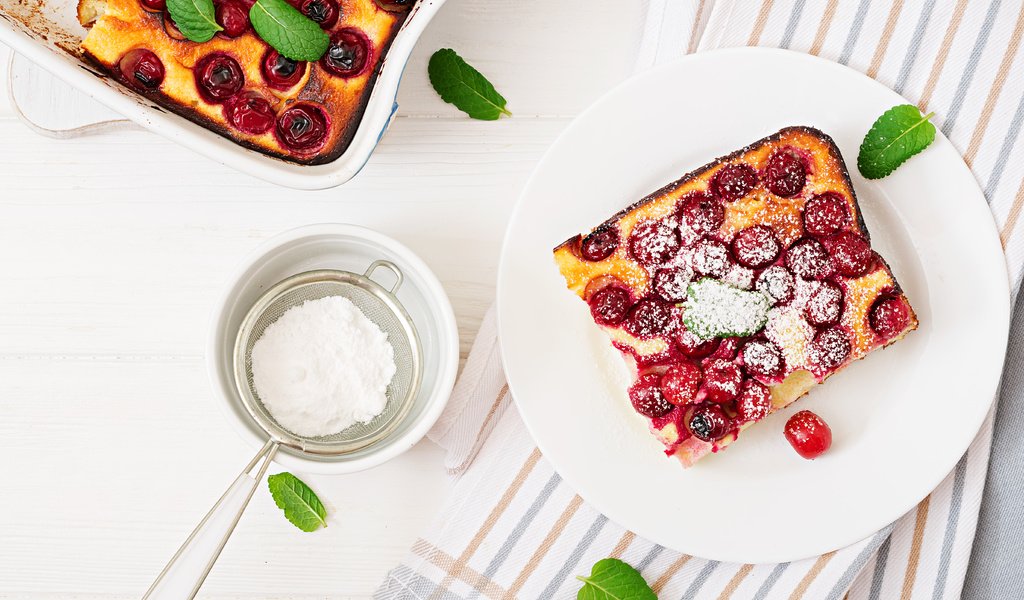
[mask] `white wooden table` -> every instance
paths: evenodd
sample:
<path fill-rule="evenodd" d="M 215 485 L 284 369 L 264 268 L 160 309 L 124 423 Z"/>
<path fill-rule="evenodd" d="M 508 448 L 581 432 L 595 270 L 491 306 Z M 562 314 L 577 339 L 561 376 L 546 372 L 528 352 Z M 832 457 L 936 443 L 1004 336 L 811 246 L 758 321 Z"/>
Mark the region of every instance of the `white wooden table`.
<path fill-rule="evenodd" d="M 127 131 L 61 141 L 38 136 L 17 120 L 4 92 L 0 100 L 0 511 L 0 598 L 138 598 L 195 523 L 253 453 L 220 416 L 202 360 L 209 312 L 232 267 L 261 240 L 290 227 L 317 222 L 351 222 L 374 228 L 404 241 L 433 267 L 454 302 L 465 354 L 492 295 L 501 239 L 512 205 L 536 161 L 570 118 L 630 72 L 640 28 L 640 3 L 617 0 L 450 0 L 419 43 L 399 94 L 400 114 L 364 171 L 343 188 L 313 193 L 284 190 L 226 169 L 144 131 Z M 305 477 L 330 507 L 330 527 L 305 535 L 286 522 L 262 486 L 203 590 L 204 598 L 367 597 L 433 517 L 449 491 L 439 448 L 425 441 L 403 456 L 370 472 L 341 477 Z M 487 75 L 508 99 L 515 117 L 495 123 L 472 122 L 436 98 L 426 78 L 426 59 L 439 47 L 453 47 Z"/>

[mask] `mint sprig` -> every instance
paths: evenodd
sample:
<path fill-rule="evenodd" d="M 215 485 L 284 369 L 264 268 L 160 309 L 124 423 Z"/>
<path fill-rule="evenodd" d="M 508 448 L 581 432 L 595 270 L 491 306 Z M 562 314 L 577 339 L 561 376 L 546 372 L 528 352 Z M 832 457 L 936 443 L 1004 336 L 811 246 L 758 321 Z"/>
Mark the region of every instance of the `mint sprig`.
<path fill-rule="evenodd" d="M 730 337 L 744 337 L 753 335 L 762 329 L 767 321 L 770 303 L 765 295 L 757 291 L 748 291 L 721 281 L 709 278 L 703 278 L 698 281 L 690 284 L 687 289 L 687 300 L 684 305 L 683 322 L 687 330 L 702 340 Z"/>
<path fill-rule="evenodd" d="M 862 175 L 868 179 L 879 179 L 888 175 L 910 158 L 924 150 L 935 140 L 936 128 L 929 120 L 935 113 L 930 113 L 923 116 L 917 107 L 910 104 L 894 106 L 881 115 L 874 123 L 866 135 L 860 147 L 857 164 Z"/>
<path fill-rule="evenodd" d="M 431 84 L 444 101 L 451 104 L 471 117 L 480 120 L 497 120 L 503 115 L 512 116 L 506 108 L 507 101 L 481 73 L 471 66 L 452 49 L 442 49 L 435 52 L 431 57 L 428 64 L 428 73 Z"/>
<path fill-rule="evenodd" d="M 256 33 L 283 56 L 296 61 L 316 61 L 327 51 L 331 39 L 318 25 L 284 0 L 256 0 L 249 12 L 249 18 Z"/>
<path fill-rule="evenodd" d="M 589 577 L 577 576 L 584 584 L 577 594 L 577 600 L 657 600 L 657 596 L 638 571 L 623 561 L 613 558 L 606 558 L 595 563 Z"/>
<path fill-rule="evenodd" d="M 202 43 L 210 40 L 215 34 L 224 29 L 216 22 L 214 6 L 212 0 L 167 0 L 166 5 L 171 18 L 178 29 L 186 38 L 192 41 Z"/>
<path fill-rule="evenodd" d="M 327 527 L 326 519 L 327 515 L 325 508 L 315 493 L 303 482 L 290 473 L 285 472 L 268 476 L 268 486 L 276 505 L 284 511 L 284 515 L 291 523 L 304 532 L 311 532 L 321 527 Z"/>

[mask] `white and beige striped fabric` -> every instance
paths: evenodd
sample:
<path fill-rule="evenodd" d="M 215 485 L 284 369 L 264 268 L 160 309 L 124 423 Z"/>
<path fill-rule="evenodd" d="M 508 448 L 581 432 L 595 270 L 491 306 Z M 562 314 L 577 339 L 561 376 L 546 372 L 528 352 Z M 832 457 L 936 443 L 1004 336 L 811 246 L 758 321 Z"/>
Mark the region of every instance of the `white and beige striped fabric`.
<path fill-rule="evenodd" d="M 679 554 L 632 535 L 587 505 L 563 482 L 537 450 L 517 414 L 502 373 L 493 314 L 486 318 L 447 411 L 429 436 L 447 450 L 447 467 L 457 481 L 451 499 L 434 527 L 415 543 L 409 556 L 390 573 L 378 591 L 377 598 L 457 599 L 573 598 L 579 585 L 573 575 L 586 573 L 594 562 L 606 556 L 620 557 L 639 569 L 661 598 L 757 598 L 824 599 L 955 598 L 960 595 L 975 533 L 992 433 L 991 415 L 969 450 L 943 483 L 912 512 L 863 541 L 820 557 L 775 565 L 727 564 Z M 1024 266 L 1024 225 L 1017 224 L 1024 201 L 1024 47 L 1024 0 L 649 0 L 644 40 L 637 56 L 642 69 L 694 51 L 748 45 L 783 47 L 824 56 L 869 74 L 935 114 L 935 122 L 963 154 L 983 188 L 999 227 L 1016 293 Z"/>

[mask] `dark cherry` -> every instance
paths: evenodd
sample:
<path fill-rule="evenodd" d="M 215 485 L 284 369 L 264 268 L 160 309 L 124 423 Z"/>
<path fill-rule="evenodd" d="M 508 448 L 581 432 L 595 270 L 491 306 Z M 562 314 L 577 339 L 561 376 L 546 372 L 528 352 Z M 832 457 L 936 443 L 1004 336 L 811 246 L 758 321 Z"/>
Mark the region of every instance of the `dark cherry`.
<path fill-rule="evenodd" d="M 287 109 L 279 115 L 276 126 L 276 132 L 279 139 L 284 145 L 295 151 L 314 151 L 324 144 L 328 131 L 328 120 L 323 110 L 318 106 L 307 103 L 297 103 Z"/>
<path fill-rule="evenodd" d="M 288 90 L 300 82 L 306 71 L 306 62 L 292 60 L 282 55 L 270 47 L 261 60 L 261 72 L 265 80 L 270 87 L 280 90 Z"/>
<path fill-rule="evenodd" d="M 684 405 L 693 402 L 697 394 L 702 378 L 702 374 L 700 368 L 692 362 L 682 361 L 672 366 L 662 375 L 660 383 L 663 396 L 671 403 L 677 405 Z"/>
<path fill-rule="evenodd" d="M 767 296 L 776 304 L 784 304 L 792 299 L 795 287 L 795 280 L 793 274 L 783 266 L 779 265 L 775 265 L 764 270 L 759 276 L 756 282 L 756 289 Z"/>
<path fill-rule="evenodd" d="M 159 57 L 150 50 L 142 48 L 136 48 L 124 54 L 117 65 L 127 83 L 137 89 L 146 91 L 158 89 L 165 77 L 165 69 Z"/>
<path fill-rule="evenodd" d="M 888 340 L 902 332 L 910 321 L 911 315 L 910 307 L 901 296 L 883 296 L 876 301 L 869 313 L 869 322 L 872 329 L 883 339 Z"/>
<path fill-rule="evenodd" d="M 771 412 L 772 404 L 770 390 L 763 384 L 754 380 L 747 380 L 744 384 L 742 392 L 736 401 L 737 417 L 745 421 L 757 421 L 763 419 Z"/>
<path fill-rule="evenodd" d="M 809 234 L 818 237 L 828 237 L 851 225 L 851 217 L 848 204 L 844 197 L 835 192 L 826 192 L 813 196 L 805 205 L 803 215 L 804 230 Z"/>
<path fill-rule="evenodd" d="M 760 269 L 774 262 L 778 257 L 781 250 L 781 245 L 771 228 L 763 225 L 754 225 L 738 232 L 732 242 L 732 249 L 738 263 L 752 269 Z"/>
<path fill-rule="evenodd" d="M 630 292 L 624 288 L 616 285 L 608 285 L 590 295 L 589 302 L 592 315 L 597 323 L 605 325 L 615 325 L 622 322 L 625 318 L 632 304 L 632 298 Z"/>
<path fill-rule="evenodd" d="M 645 339 L 668 333 L 672 319 L 671 305 L 660 300 L 652 298 L 646 298 L 638 302 L 629 312 L 624 324 L 624 328 L 635 337 Z"/>
<path fill-rule="evenodd" d="M 371 50 L 369 41 L 360 30 L 352 28 L 345 28 L 333 34 L 328 49 L 320 61 L 321 66 L 329 73 L 336 76 L 348 78 L 356 76 L 362 73 L 368 64 Z"/>
<path fill-rule="evenodd" d="M 678 267 L 668 267 L 659 270 L 654 274 L 653 286 L 656 293 L 663 299 L 670 302 L 681 302 L 685 300 L 687 296 L 687 288 L 691 279 L 689 270 Z"/>
<path fill-rule="evenodd" d="M 663 221 L 652 220 L 638 223 L 633 227 L 628 240 L 630 254 L 635 260 L 643 265 L 654 265 L 666 261 L 678 252 L 681 245 L 678 230 Z"/>
<path fill-rule="evenodd" d="M 695 437 L 707 442 L 712 442 L 724 436 L 729 430 L 729 419 L 719 405 L 710 403 L 704 403 L 694 409 L 689 419 L 688 428 Z"/>
<path fill-rule="evenodd" d="M 796 242 L 788 251 L 786 257 L 786 265 L 796 275 L 805 279 L 821 279 L 828 275 L 830 269 L 828 253 L 823 245 L 815 239 L 805 238 Z"/>
<path fill-rule="evenodd" d="M 143 9 L 152 12 L 163 12 L 166 8 L 166 0 L 138 0 Z"/>
<path fill-rule="evenodd" d="M 783 149 L 775 152 L 770 156 L 764 168 L 763 175 L 766 187 L 775 195 L 788 198 L 796 195 L 805 187 L 807 172 L 806 160 L 798 153 L 790 149 Z"/>
<path fill-rule="evenodd" d="M 837 271 L 844 276 L 853 277 L 859 277 L 865 275 L 870 269 L 874 261 L 874 254 L 868 242 L 858 234 L 846 231 L 837 234 L 825 241 L 830 252 Z"/>
<path fill-rule="evenodd" d="M 273 127 L 276 115 L 269 101 L 255 92 L 246 92 L 234 96 L 225 101 L 223 107 L 225 118 L 237 129 L 245 133 L 255 135 L 266 133 Z"/>
<path fill-rule="evenodd" d="M 711 191 L 718 197 L 725 201 L 733 201 L 745 196 L 756 187 L 758 180 L 757 172 L 748 165 L 740 163 L 724 165 L 713 177 L 710 184 Z"/>
<path fill-rule="evenodd" d="M 325 29 L 333 27 L 338 21 L 340 16 L 341 10 L 336 0 L 303 0 L 299 5 L 299 9 L 302 13 Z"/>
<path fill-rule="evenodd" d="M 691 258 L 693 268 L 698 274 L 710 277 L 723 278 L 733 264 L 728 247 L 721 241 L 707 237 L 696 244 Z"/>
<path fill-rule="evenodd" d="M 613 227 L 608 227 L 592 232 L 582 239 L 580 246 L 580 252 L 584 259 L 593 262 L 604 260 L 613 254 L 618 247 L 619 243 L 619 234 L 617 228 Z"/>
<path fill-rule="evenodd" d="M 781 351 L 774 343 L 768 340 L 754 340 L 745 344 L 741 352 L 744 366 L 749 373 L 766 377 L 775 377 L 781 374 L 784 363 Z"/>
<path fill-rule="evenodd" d="M 676 336 L 676 340 L 680 350 L 683 354 L 693 359 L 698 359 L 706 357 L 714 353 L 719 347 L 721 340 L 717 338 L 706 340 L 702 340 L 681 326 L 678 331 Z"/>
<path fill-rule="evenodd" d="M 725 209 L 721 202 L 708 192 L 697 191 L 690 193 L 683 197 L 679 213 L 681 219 L 692 232 L 703 236 L 717 232 L 725 220 Z"/>
<path fill-rule="evenodd" d="M 784 429 L 784 435 L 796 452 L 802 457 L 809 460 L 815 459 L 830 448 L 832 441 L 832 434 L 828 425 L 816 414 L 807 410 L 796 412 L 787 422 Z"/>
<path fill-rule="evenodd" d="M 376 4 L 382 9 L 389 12 L 402 13 L 407 12 L 412 7 L 416 0 L 375 0 Z"/>
<path fill-rule="evenodd" d="M 235 59 L 223 53 L 213 53 L 203 58 L 196 64 L 194 71 L 196 84 L 203 99 L 211 103 L 220 103 L 237 93 L 241 90 L 245 82 L 244 74 L 240 65 Z"/>
<path fill-rule="evenodd" d="M 640 376 L 629 389 L 629 396 L 632 405 L 637 412 L 650 418 L 658 418 L 664 416 L 673 410 L 673 405 L 667 401 L 662 393 L 660 384 L 661 376 L 655 373 Z"/>
<path fill-rule="evenodd" d="M 223 28 L 222 35 L 231 38 L 235 38 L 244 34 L 250 28 L 250 23 L 247 9 L 241 4 L 231 0 L 221 2 L 216 6 L 215 13 L 216 20 Z"/>
<path fill-rule="evenodd" d="M 816 326 L 827 326 L 835 324 L 841 316 L 844 296 L 842 289 L 833 283 L 824 280 L 811 295 L 807 302 L 805 309 L 807 321 Z"/>
<path fill-rule="evenodd" d="M 163 26 L 166 34 L 172 39 L 180 41 L 186 39 L 174 22 L 170 15 L 170 13 L 165 11 L 162 18 L 163 20 Z"/>
<path fill-rule="evenodd" d="M 839 367 L 847 358 L 851 351 L 851 343 L 845 332 L 838 328 L 831 328 L 820 332 L 811 343 L 809 355 L 810 362 L 821 370 L 829 371 Z"/>
<path fill-rule="evenodd" d="M 704 371 L 704 389 L 709 401 L 720 403 L 725 403 L 735 398 L 739 393 L 743 378 L 742 372 L 739 366 L 732 362 L 724 359 L 714 359 L 707 364 Z"/>

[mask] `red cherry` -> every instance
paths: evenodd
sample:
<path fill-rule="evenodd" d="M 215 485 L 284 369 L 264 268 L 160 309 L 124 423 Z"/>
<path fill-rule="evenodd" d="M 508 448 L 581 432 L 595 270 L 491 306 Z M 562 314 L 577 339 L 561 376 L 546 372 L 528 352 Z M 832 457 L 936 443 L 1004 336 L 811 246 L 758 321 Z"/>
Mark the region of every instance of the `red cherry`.
<path fill-rule="evenodd" d="M 766 377 L 774 377 L 779 375 L 782 371 L 784 364 L 781 352 L 773 342 L 766 340 L 754 340 L 745 344 L 741 352 L 744 366 L 749 373 Z"/>
<path fill-rule="evenodd" d="M 758 278 L 756 284 L 756 289 L 767 296 L 776 304 L 782 304 L 791 301 L 795 287 L 795 280 L 791 272 L 781 265 L 776 265 L 768 268 L 763 271 Z"/>
<path fill-rule="evenodd" d="M 172 18 L 169 12 L 165 11 L 162 16 L 163 26 L 166 34 L 172 39 L 180 41 L 186 39 L 185 37 L 177 27 Z"/>
<path fill-rule="evenodd" d="M 613 285 L 608 285 L 593 293 L 589 299 L 592 316 L 597 323 L 605 325 L 615 325 L 622 322 L 632 304 L 632 299 L 629 291 L 621 287 Z"/>
<path fill-rule="evenodd" d="M 704 387 L 708 400 L 719 403 L 725 403 L 733 399 L 739 394 L 743 376 L 739 366 L 732 362 L 722 359 L 714 359 L 706 366 L 704 374 Z"/>
<path fill-rule="evenodd" d="M 619 237 L 618 230 L 614 227 L 608 227 L 592 232 L 582 239 L 580 247 L 580 252 L 584 259 L 594 262 L 603 260 L 610 256 L 617 248 L 619 244 Z"/>
<path fill-rule="evenodd" d="M 831 328 L 820 332 L 811 343 L 809 357 L 811 364 L 816 366 L 818 370 L 829 371 L 837 368 L 847 359 L 851 351 L 851 343 L 845 332 L 837 328 Z"/>
<path fill-rule="evenodd" d="M 717 232 L 725 220 L 725 210 L 721 202 L 708 192 L 697 191 L 690 193 L 683 197 L 680 212 L 680 218 L 693 232 L 699 235 L 707 235 Z"/>
<path fill-rule="evenodd" d="M 280 54 L 276 50 L 269 48 L 261 60 L 261 72 L 265 80 L 270 87 L 280 90 L 288 90 L 300 82 L 306 71 L 306 62 L 292 60 Z"/>
<path fill-rule="evenodd" d="M 236 60 L 226 54 L 218 52 L 207 55 L 196 64 L 194 69 L 196 85 L 203 99 L 210 103 L 220 103 L 240 91 L 244 84 L 245 80 L 242 68 Z"/>
<path fill-rule="evenodd" d="M 828 237 L 847 227 L 851 224 L 851 218 L 847 201 L 839 194 L 835 192 L 826 192 L 813 196 L 805 205 L 803 215 L 804 230 L 809 234 L 818 237 Z"/>
<path fill-rule="evenodd" d="M 826 326 L 835 324 L 841 316 L 844 296 L 843 291 L 835 284 L 827 281 L 821 283 L 808 299 L 805 309 L 807 319 L 813 326 Z"/>
<path fill-rule="evenodd" d="M 658 418 L 664 416 L 673 410 L 673 406 L 665 398 L 662 393 L 660 384 L 661 376 L 655 373 L 640 376 L 629 389 L 629 395 L 632 405 L 637 412 L 650 418 Z"/>
<path fill-rule="evenodd" d="M 720 406 L 710 403 L 704 403 L 694 409 L 689 419 L 688 428 L 695 437 L 707 442 L 712 442 L 724 436 L 729 430 L 729 420 Z"/>
<path fill-rule="evenodd" d="M 763 419 L 770 413 L 772 406 L 771 394 L 769 388 L 760 382 L 753 380 L 747 380 L 744 384 L 743 390 L 736 402 L 737 417 L 745 421 L 757 421 Z"/>
<path fill-rule="evenodd" d="M 293 150 L 304 152 L 314 151 L 324 144 L 327 135 L 329 124 L 328 118 L 320 107 L 307 103 L 296 103 L 279 115 L 276 126 L 276 135 L 282 143 Z"/>
<path fill-rule="evenodd" d="M 236 128 L 245 133 L 256 135 L 268 132 L 274 124 L 275 114 L 270 102 L 255 92 L 246 92 L 230 97 L 224 104 L 224 114 L 226 119 Z"/>
<path fill-rule="evenodd" d="M 830 448 L 832 441 L 832 434 L 828 425 L 816 414 L 807 410 L 796 412 L 787 422 L 784 429 L 785 437 L 800 456 L 809 460 L 815 459 Z"/>
<path fill-rule="evenodd" d="M 869 314 L 869 321 L 872 329 L 882 338 L 886 340 L 890 339 L 904 331 L 911 318 L 911 311 L 909 306 L 902 296 L 888 296 L 877 299 Z"/>
<path fill-rule="evenodd" d="M 868 272 L 874 261 L 874 255 L 869 244 L 863 237 L 851 232 L 841 232 L 830 238 L 826 242 L 837 270 L 840 274 L 850 277 L 860 277 Z"/>
<path fill-rule="evenodd" d="M 677 405 L 684 405 L 692 402 L 697 394 L 702 378 L 700 368 L 688 361 L 683 361 L 671 367 L 663 374 L 660 383 L 663 396 L 671 403 Z"/>
<path fill-rule="evenodd" d="M 829 269 L 829 256 L 824 246 L 818 241 L 809 238 L 805 238 L 796 242 L 788 251 L 786 257 L 786 264 L 793 273 L 805 279 L 821 279 L 828 275 Z"/>
<path fill-rule="evenodd" d="M 772 229 L 763 225 L 756 225 L 742 230 L 736 234 L 732 242 L 732 249 L 737 261 L 743 266 L 753 269 L 760 269 L 770 264 L 776 260 L 781 250 L 781 246 Z"/>
<path fill-rule="evenodd" d="M 139 0 L 140 5 L 146 10 L 152 12 L 163 12 L 166 8 L 166 0 Z"/>
<path fill-rule="evenodd" d="M 215 13 L 216 20 L 223 28 L 222 34 L 230 38 L 235 38 L 241 36 L 249 29 L 250 23 L 247 9 L 240 4 L 232 1 L 222 1 L 216 6 Z"/>
<path fill-rule="evenodd" d="M 693 359 L 699 359 L 709 356 L 717 350 L 720 344 L 721 340 L 717 338 L 704 341 L 681 326 L 678 330 L 676 340 L 683 354 Z"/>
<path fill-rule="evenodd" d="M 338 22 L 341 10 L 336 0 L 303 0 L 299 5 L 299 9 L 302 13 L 313 21 L 320 25 L 321 29 L 328 29 L 334 26 Z"/>
<path fill-rule="evenodd" d="M 659 269 L 654 276 L 653 286 L 656 293 L 663 299 L 669 302 L 681 302 L 685 300 L 687 296 L 687 287 L 691 280 L 689 270 L 678 267 L 669 267 L 667 268 Z"/>
<path fill-rule="evenodd" d="M 745 196 L 756 187 L 758 180 L 757 172 L 748 165 L 740 163 L 726 165 L 717 171 L 711 180 L 710 188 L 715 195 L 725 201 L 732 201 Z"/>
<path fill-rule="evenodd" d="M 629 312 L 623 327 L 630 333 L 638 338 L 645 339 L 668 333 L 672 318 L 672 313 L 670 305 L 660 300 L 652 298 L 646 298 L 638 302 Z"/>
<path fill-rule="evenodd" d="M 693 268 L 698 274 L 715 278 L 720 278 L 724 277 L 732 265 L 732 261 L 728 247 L 723 242 L 707 237 L 696 244 L 691 258 Z"/>
<path fill-rule="evenodd" d="M 629 247 L 630 253 L 638 263 L 649 266 L 663 263 L 677 253 L 681 245 L 677 229 L 662 221 L 644 221 L 635 225 L 629 237 Z"/>
<path fill-rule="evenodd" d="M 766 187 L 775 195 L 788 198 L 796 195 L 805 187 L 807 172 L 807 166 L 804 158 L 791 149 L 775 151 L 768 160 L 763 173 Z"/>
<path fill-rule="evenodd" d="M 321 66 L 329 73 L 336 76 L 346 78 L 353 77 L 361 74 L 369 63 L 371 52 L 371 46 L 369 40 L 360 30 L 352 28 L 346 28 L 338 31 L 332 35 L 329 47 L 320 61 Z"/>
<path fill-rule="evenodd" d="M 137 48 L 127 52 L 119 61 L 118 66 L 125 81 L 134 88 L 145 91 L 154 90 L 158 88 L 164 80 L 165 72 L 164 66 L 158 56 L 148 49 Z"/>

